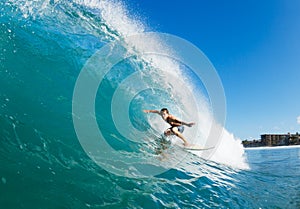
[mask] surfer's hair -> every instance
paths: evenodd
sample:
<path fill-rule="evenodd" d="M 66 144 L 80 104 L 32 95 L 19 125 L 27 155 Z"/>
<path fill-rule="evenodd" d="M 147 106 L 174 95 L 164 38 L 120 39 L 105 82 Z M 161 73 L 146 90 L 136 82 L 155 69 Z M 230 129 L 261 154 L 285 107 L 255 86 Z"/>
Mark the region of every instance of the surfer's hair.
<path fill-rule="evenodd" d="M 169 112 L 167 108 L 162 108 L 161 111 L 162 112 L 166 111 L 168 115 L 169 113 Z"/>

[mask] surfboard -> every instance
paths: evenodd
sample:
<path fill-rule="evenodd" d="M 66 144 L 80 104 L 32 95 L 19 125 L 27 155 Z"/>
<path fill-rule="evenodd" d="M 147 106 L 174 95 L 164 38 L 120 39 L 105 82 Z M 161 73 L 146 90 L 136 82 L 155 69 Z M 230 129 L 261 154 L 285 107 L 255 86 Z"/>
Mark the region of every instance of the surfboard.
<path fill-rule="evenodd" d="M 183 146 L 181 147 L 188 150 L 203 151 L 212 149 L 215 147 L 203 147 L 199 145 L 193 144 L 192 144 L 188 146 Z"/>
<path fill-rule="evenodd" d="M 170 140 L 172 144 L 173 145 L 177 146 L 185 150 L 190 151 L 204 151 L 212 149 L 216 148 L 214 146 L 210 147 L 204 147 L 200 145 L 196 144 L 191 144 L 188 146 L 184 146 L 181 140 L 177 138 L 174 138 Z"/>

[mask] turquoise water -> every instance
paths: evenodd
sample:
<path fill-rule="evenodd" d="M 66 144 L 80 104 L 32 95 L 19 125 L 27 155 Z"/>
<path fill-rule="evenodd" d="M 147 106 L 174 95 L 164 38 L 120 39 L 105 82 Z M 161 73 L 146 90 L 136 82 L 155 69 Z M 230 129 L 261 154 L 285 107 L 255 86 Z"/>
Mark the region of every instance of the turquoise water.
<path fill-rule="evenodd" d="M 135 32 L 144 32 L 148 30 L 137 21 L 129 22 L 132 18 L 123 10 L 124 6 L 116 2 L 78 1 L 37 1 L 31 2 L 12 0 L 5 3 L 1 1 L 0 44 L 0 178 L 0 208 L 7 208 L 226 208 L 299 208 L 300 148 L 288 149 L 263 149 L 243 151 L 238 145 L 225 157 L 247 163 L 250 169 L 240 169 L 230 163 L 226 165 L 217 161 L 205 160 L 194 154 L 175 147 L 170 148 L 165 155 L 158 153 L 159 144 L 155 142 L 158 133 L 151 129 L 148 118 L 140 110 L 144 108 L 158 108 L 164 105 L 172 106 L 175 112 L 181 109 L 183 104 L 178 103 L 177 95 L 172 95 L 172 85 L 162 86 L 164 78 L 159 76 L 153 66 L 137 55 L 124 60 L 114 67 L 113 71 L 106 74 L 98 90 L 95 109 L 97 121 L 107 142 L 117 151 L 124 153 L 131 158 L 137 157 L 148 163 L 148 159 L 163 165 L 176 163 L 172 167 L 154 176 L 138 176 L 134 178 L 114 174 L 95 163 L 85 151 L 81 145 L 74 129 L 72 109 L 72 101 L 75 83 L 80 72 L 89 58 L 109 41 L 122 40 L 125 36 Z M 114 123 L 114 117 L 111 113 L 111 100 L 123 79 L 137 72 L 148 80 L 151 85 L 168 89 L 167 91 L 148 89 L 137 94 L 130 103 L 130 120 L 135 128 L 145 133 L 144 143 L 134 134 L 130 141 L 120 133 Z M 105 160 L 117 161 L 108 153 Z M 242 153 L 244 158 L 235 156 L 235 152 Z M 120 20 L 124 20 L 129 25 L 119 24 Z M 121 103 L 127 98 L 125 93 L 121 99 Z M 226 149 L 220 149 L 222 153 L 226 153 Z"/>

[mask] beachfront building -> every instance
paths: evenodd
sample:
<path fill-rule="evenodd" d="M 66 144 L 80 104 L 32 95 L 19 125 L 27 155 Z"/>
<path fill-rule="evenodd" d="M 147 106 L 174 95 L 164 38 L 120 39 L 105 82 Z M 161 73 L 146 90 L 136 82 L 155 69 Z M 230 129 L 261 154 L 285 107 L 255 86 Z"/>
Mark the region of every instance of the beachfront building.
<path fill-rule="evenodd" d="M 262 134 L 260 140 L 255 140 L 251 141 L 245 140 L 241 143 L 245 146 L 243 147 L 252 147 L 271 146 L 281 146 L 296 145 L 300 145 L 300 136 L 298 132 L 295 134 L 289 134 L 291 133 L 283 134 Z"/>
<path fill-rule="evenodd" d="M 262 135 L 261 136 L 261 142 L 263 146 L 276 146 L 285 145 L 289 145 L 289 140 L 290 134 L 264 134 Z"/>

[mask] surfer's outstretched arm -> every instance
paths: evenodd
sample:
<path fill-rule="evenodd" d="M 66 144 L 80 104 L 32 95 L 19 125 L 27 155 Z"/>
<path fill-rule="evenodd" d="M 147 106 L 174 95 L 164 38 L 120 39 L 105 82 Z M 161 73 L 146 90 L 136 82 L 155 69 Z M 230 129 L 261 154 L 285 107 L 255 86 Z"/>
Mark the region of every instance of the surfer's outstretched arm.
<path fill-rule="evenodd" d="M 190 127 L 196 124 L 193 122 L 187 123 L 182 121 L 182 124 L 186 126 Z"/>
<path fill-rule="evenodd" d="M 184 125 L 190 127 L 196 124 L 193 122 L 188 123 L 183 121 L 172 115 L 169 115 L 169 119 L 170 118 L 175 121 L 175 125 L 177 123 L 179 125 Z"/>
<path fill-rule="evenodd" d="M 156 110 L 142 110 L 146 113 L 155 113 L 160 114 L 160 111 Z"/>

